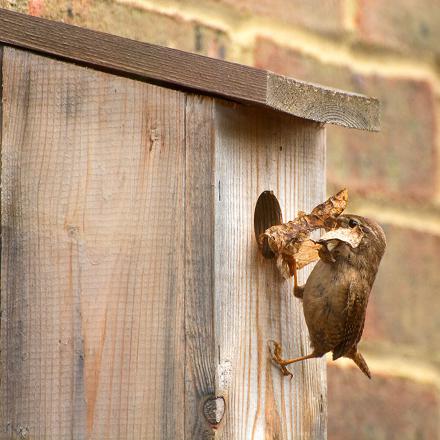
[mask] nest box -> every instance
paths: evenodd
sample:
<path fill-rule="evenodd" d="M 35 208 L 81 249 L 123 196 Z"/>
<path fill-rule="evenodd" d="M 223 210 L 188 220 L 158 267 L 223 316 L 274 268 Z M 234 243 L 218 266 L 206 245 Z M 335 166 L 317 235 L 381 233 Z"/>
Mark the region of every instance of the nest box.
<path fill-rule="evenodd" d="M 308 338 L 299 301 L 293 297 L 292 288 L 258 251 L 254 236 L 254 206 L 260 194 L 268 189 L 276 194 L 286 219 L 294 218 L 298 210 L 308 211 L 325 199 L 325 123 L 332 123 L 360 129 L 378 129 L 378 100 L 288 78 L 266 71 L 0 10 L 1 122 L 1 217 L 2 227 L 1 282 L 0 428 L 2 438 L 59 439 L 202 439 L 325 438 L 326 426 L 326 376 L 324 360 L 312 360 L 292 367 L 293 380 L 286 379 L 270 361 L 267 340 L 280 340 L 287 355 L 293 357 L 308 352 Z M 300 272 L 303 282 L 308 272 Z"/>

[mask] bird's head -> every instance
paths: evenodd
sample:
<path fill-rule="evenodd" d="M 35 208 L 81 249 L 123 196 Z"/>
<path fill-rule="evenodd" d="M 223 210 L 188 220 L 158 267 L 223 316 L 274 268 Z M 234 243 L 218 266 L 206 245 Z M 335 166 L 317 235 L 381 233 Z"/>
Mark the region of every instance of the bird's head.
<path fill-rule="evenodd" d="M 362 238 L 358 246 L 353 248 L 345 244 L 346 252 L 341 252 L 351 259 L 358 260 L 358 263 L 363 264 L 368 264 L 377 269 L 386 247 L 386 240 L 384 232 L 381 226 L 374 220 L 361 216 L 349 214 L 338 216 L 338 223 L 339 227 L 352 229 L 357 228 L 362 232 Z"/>

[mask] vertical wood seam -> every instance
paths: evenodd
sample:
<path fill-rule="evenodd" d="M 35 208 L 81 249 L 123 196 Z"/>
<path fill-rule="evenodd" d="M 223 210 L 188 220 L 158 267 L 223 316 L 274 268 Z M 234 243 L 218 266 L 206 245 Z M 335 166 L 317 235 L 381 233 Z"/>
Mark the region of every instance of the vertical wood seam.
<path fill-rule="evenodd" d="M 186 368 L 185 373 L 186 383 L 185 406 L 185 438 L 211 439 L 215 437 L 220 421 L 217 421 L 218 405 L 223 406 L 216 398 L 217 345 L 215 341 L 214 326 L 214 257 L 213 253 L 215 225 L 213 219 L 215 206 L 216 188 L 213 184 L 214 180 L 214 167 L 212 163 L 215 153 L 213 144 L 215 139 L 213 117 L 214 111 L 212 98 L 187 93 L 185 110 L 186 124 L 185 141 L 186 155 L 185 228 L 186 232 L 185 303 Z"/>
<path fill-rule="evenodd" d="M 215 306 L 216 302 L 215 293 L 215 258 L 216 236 L 215 232 L 216 226 L 216 208 L 217 204 L 216 197 L 216 188 L 215 175 L 216 165 L 215 161 L 216 157 L 216 132 L 217 128 L 215 124 L 216 101 L 213 101 L 210 111 L 211 113 L 211 166 L 210 174 L 211 182 L 211 205 L 210 207 L 212 215 L 211 229 L 212 245 L 210 267 L 211 277 L 211 301 L 212 307 L 211 320 L 211 324 L 214 346 L 214 393 L 218 396 L 217 382 L 218 384 L 217 375 L 218 367 L 220 364 L 220 346 L 218 343 L 216 328 L 216 315 Z"/>
<path fill-rule="evenodd" d="M 184 136 L 183 148 L 184 162 L 183 167 L 184 171 L 183 176 L 183 204 L 184 208 L 183 231 L 184 256 L 183 267 L 183 286 L 184 290 L 183 295 L 183 321 L 184 343 L 184 356 L 183 375 L 184 381 L 183 418 L 183 440 L 186 440 L 186 421 L 187 401 L 186 388 L 185 384 L 187 379 L 187 348 L 188 348 L 186 331 L 187 319 L 186 313 L 187 309 L 187 287 L 188 283 L 187 276 L 187 261 L 186 257 L 187 253 L 187 214 L 188 210 L 187 201 L 187 143 L 187 95 L 185 92 L 184 97 L 183 137 Z"/>
<path fill-rule="evenodd" d="M 2 302 L 1 285 L 2 275 L 1 271 L 2 263 L 2 247 L 3 242 L 2 225 L 2 204 L 3 172 L 2 162 L 3 144 L 2 140 L 3 124 L 3 64 L 4 46 L 0 44 L 0 341 L 2 337 L 2 308 L 3 306 Z M 2 359 L 0 362 L 0 370 L 1 366 Z M 2 411 L 0 407 L 0 415 Z"/>

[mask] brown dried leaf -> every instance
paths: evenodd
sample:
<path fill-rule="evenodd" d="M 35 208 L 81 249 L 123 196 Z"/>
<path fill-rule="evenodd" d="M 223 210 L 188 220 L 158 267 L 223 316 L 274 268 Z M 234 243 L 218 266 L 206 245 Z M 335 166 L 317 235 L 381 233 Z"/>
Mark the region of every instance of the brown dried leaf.
<path fill-rule="evenodd" d="M 277 258 L 277 266 L 284 277 L 288 278 L 292 276 L 291 266 L 293 258 L 296 262 L 297 270 L 310 263 L 315 261 L 319 258 L 318 253 L 321 245 L 312 241 L 309 237 L 312 231 L 323 228 L 327 231 L 337 228 L 337 218 L 345 209 L 348 199 L 348 193 L 345 188 L 323 203 L 315 207 L 309 215 L 301 211 L 295 219 L 284 224 L 273 226 L 267 229 L 259 238 L 259 244 L 260 248 L 270 248 Z"/>
<path fill-rule="evenodd" d="M 348 193 L 347 189 L 343 189 L 331 197 L 325 202 L 321 204 L 316 206 L 312 211 L 310 215 L 312 222 L 316 225 L 320 223 L 324 226 L 321 226 L 326 229 L 325 226 L 330 220 L 331 225 L 329 229 L 336 227 L 335 221 L 338 216 L 344 211 L 347 205 L 348 199 Z"/>
<path fill-rule="evenodd" d="M 294 256 L 296 264 L 298 270 L 311 263 L 315 261 L 319 260 L 319 251 L 323 244 L 317 243 L 310 239 L 301 242 L 297 252 Z M 287 279 L 292 276 L 289 263 L 290 260 L 286 254 L 277 254 L 277 266 L 281 273 L 283 277 Z"/>
<path fill-rule="evenodd" d="M 302 242 L 300 247 L 297 252 L 295 256 L 296 264 L 298 270 L 309 264 L 319 259 L 319 255 L 318 252 L 321 246 L 319 243 L 315 243 L 314 241 L 309 239 Z"/>

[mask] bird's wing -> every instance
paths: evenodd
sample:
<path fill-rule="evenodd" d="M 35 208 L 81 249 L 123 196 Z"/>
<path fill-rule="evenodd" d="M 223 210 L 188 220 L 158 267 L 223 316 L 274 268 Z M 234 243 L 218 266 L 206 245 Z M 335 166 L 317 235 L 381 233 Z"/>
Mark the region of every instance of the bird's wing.
<path fill-rule="evenodd" d="M 350 283 L 347 289 L 346 298 L 346 306 L 344 310 L 343 321 L 344 322 L 342 335 L 340 343 L 333 349 L 333 359 L 335 360 L 347 353 L 352 347 L 358 343 L 362 335 L 365 319 L 366 310 L 370 289 L 365 283 Z"/>

